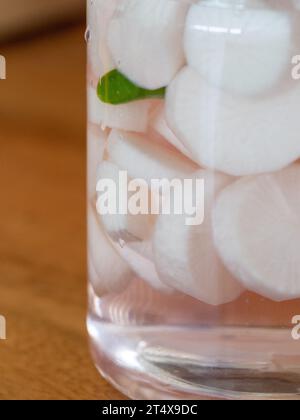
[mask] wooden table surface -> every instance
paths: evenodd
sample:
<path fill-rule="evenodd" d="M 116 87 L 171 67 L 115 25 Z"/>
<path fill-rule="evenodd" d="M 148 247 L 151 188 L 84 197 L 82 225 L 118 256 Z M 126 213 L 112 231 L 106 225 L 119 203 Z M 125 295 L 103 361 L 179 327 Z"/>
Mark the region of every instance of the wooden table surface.
<path fill-rule="evenodd" d="M 0 341 L 0 399 L 120 399 L 124 398 L 99 376 L 90 359 L 85 327 L 86 297 L 85 218 L 85 47 L 83 39 L 84 27 L 72 27 L 59 33 L 0 47 L 0 54 L 5 55 L 7 60 L 7 80 L 0 82 L 0 314 L 7 318 L 7 341 Z"/>

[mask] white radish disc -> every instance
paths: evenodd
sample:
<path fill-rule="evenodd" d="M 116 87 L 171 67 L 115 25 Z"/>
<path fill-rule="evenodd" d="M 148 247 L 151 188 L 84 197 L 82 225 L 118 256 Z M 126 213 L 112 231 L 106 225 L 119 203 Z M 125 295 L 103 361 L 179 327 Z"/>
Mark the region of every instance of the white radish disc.
<path fill-rule="evenodd" d="M 87 86 L 90 87 L 91 87 L 96 90 L 99 82 L 99 78 L 95 72 L 94 71 L 90 63 L 88 61 L 87 66 Z"/>
<path fill-rule="evenodd" d="M 117 166 L 106 161 L 99 165 L 97 175 L 98 182 L 97 187 L 98 194 L 97 207 L 98 212 L 101 216 L 102 223 L 106 231 L 111 238 L 117 241 L 122 240 L 126 243 L 142 242 L 150 237 L 153 231 L 156 217 L 150 214 L 150 208 L 144 210 L 149 214 L 136 214 L 130 213 L 130 203 L 131 197 L 136 193 L 132 192 L 128 192 L 128 186 L 130 179 L 125 171 L 121 171 Z M 106 209 L 109 200 L 113 205 L 112 212 L 103 213 L 104 205 Z M 115 185 L 114 189 L 111 193 L 106 189 L 107 181 Z M 147 186 L 145 186 L 145 194 L 149 193 Z"/>
<path fill-rule="evenodd" d="M 150 118 L 151 122 L 149 127 L 161 136 L 180 152 L 191 159 L 192 159 L 192 155 L 180 141 L 169 127 L 166 121 L 165 112 L 165 106 L 164 102 L 156 107 Z"/>
<path fill-rule="evenodd" d="M 177 72 L 185 63 L 183 48 L 183 35 L 184 23 L 189 3 L 184 1 L 162 0 L 120 0 L 115 14 L 109 25 L 108 36 L 108 43 L 110 50 L 118 69 L 139 86 L 150 89 L 156 89 L 168 85 Z"/>
<path fill-rule="evenodd" d="M 143 251 L 139 248 L 137 250 L 133 249 L 137 247 L 133 243 L 133 246 L 128 246 L 124 248 L 121 252 L 122 257 L 126 260 L 132 269 L 140 279 L 142 279 L 149 285 L 154 289 L 158 290 L 165 293 L 169 293 L 173 290 L 163 283 L 160 279 L 156 270 L 155 266 L 153 262 L 153 254 L 151 260 L 143 255 Z"/>
<path fill-rule="evenodd" d="M 98 180 L 112 180 L 117 187 L 115 191 L 118 198 L 117 203 L 118 210 L 113 214 L 104 214 L 97 204 L 100 215 L 102 224 L 106 232 L 113 241 L 118 252 L 136 274 L 138 276 L 143 279 L 154 288 L 161 290 L 167 290 L 167 287 L 160 282 L 153 263 L 152 240 L 156 219 L 156 216 L 151 215 L 150 208 L 148 210 L 148 214 L 131 214 L 129 208 L 127 214 L 121 214 L 120 209 L 120 204 L 123 209 L 128 208 L 129 201 L 133 193 L 128 193 L 127 189 L 130 179 L 124 184 L 120 177 L 122 173 L 116 165 L 105 161 L 98 167 Z M 113 200 L 115 197 L 105 196 Z M 100 191 L 98 197 L 102 197 Z"/>
<path fill-rule="evenodd" d="M 295 84 L 281 95 L 257 100 L 230 95 L 212 87 L 191 68 L 187 67 L 179 73 L 168 89 L 166 101 L 166 114 L 168 123 L 177 136 L 193 155 L 195 160 L 205 167 L 212 168 L 235 176 L 248 175 L 279 170 L 296 160 L 300 155 L 299 131 L 300 127 L 299 111 L 300 105 L 300 86 Z"/>
<path fill-rule="evenodd" d="M 99 125 L 103 128 L 117 128 L 119 129 L 137 132 L 146 132 L 148 124 L 148 118 L 151 105 L 151 101 L 139 101 L 126 104 L 116 105 L 105 104 L 98 98 L 96 90 L 92 87 L 88 87 L 88 118 L 90 123 Z"/>
<path fill-rule="evenodd" d="M 173 288 L 211 305 L 219 305 L 230 302 L 239 297 L 243 290 L 241 286 L 226 269 L 217 254 L 214 247 L 211 222 L 211 211 L 216 193 L 230 181 L 229 177 L 207 171 L 199 171 L 197 178 L 204 179 L 205 185 L 205 195 L 204 199 L 205 211 L 205 216 L 203 224 L 194 226 L 187 226 L 185 216 L 172 214 L 159 216 L 154 235 L 154 256 L 158 273 L 162 282 Z"/>
<path fill-rule="evenodd" d="M 296 164 L 280 172 L 252 177 L 244 178 L 229 186 L 220 194 L 215 207 L 213 219 L 215 243 L 221 257 L 226 265 L 240 280 L 246 288 L 272 300 L 281 301 L 298 298 L 300 297 L 300 269 L 299 254 L 300 232 L 299 218 L 300 212 L 300 165 Z"/>
<path fill-rule="evenodd" d="M 238 7 L 230 6 L 226 7 L 200 2 L 190 8 L 187 19 L 184 39 L 184 43 L 188 64 L 196 70 L 214 86 L 226 89 L 231 93 L 250 95 L 261 94 L 276 86 L 284 75 L 290 77 L 290 70 L 292 30 L 291 20 L 287 11 L 263 8 Z"/>
<path fill-rule="evenodd" d="M 130 281 L 134 276 L 129 266 L 121 257 L 114 248 L 109 239 L 107 238 L 94 210 L 89 205 L 88 216 L 88 234 L 89 256 L 89 271 L 93 288 L 96 294 L 100 296 L 108 292 L 119 292 L 125 289 L 128 285 Z"/>
<path fill-rule="evenodd" d="M 127 170 L 130 177 L 136 179 L 143 179 L 150 185 L 152 180 L 159 179 L 166 179 L 171 180 L 179 178 L 191 178 L 198 169 L 198 167 L 183 156 L 174 151 L 152 142 L 148 137 L 116 130 L 112 130 L 108 140 L 108 151 L 110 159 L 120 168 Z"/>
<path fill-rule="evenodd" d="M 101 130 L 98 126 L 94 126 L 90 125 L 88 129 L 87 155 L 88 167 L 88 189 L 89 197 L 92 198 L 96 196 L 97 172 L 98 166 L 103 159 L 104 155 L 105 147 L 107 136 L 105 132 Z"/>
<path fill-rule="evenodd" d="M 110 21 L 115 11 L 117 3 L 117 0 L 89 0 L 87 4 L 88 37 L 88 55 L 93 71 L 99 79 L 106 73 L 115 68 L 115 66 L 107 45 L 107 32 Z"/>

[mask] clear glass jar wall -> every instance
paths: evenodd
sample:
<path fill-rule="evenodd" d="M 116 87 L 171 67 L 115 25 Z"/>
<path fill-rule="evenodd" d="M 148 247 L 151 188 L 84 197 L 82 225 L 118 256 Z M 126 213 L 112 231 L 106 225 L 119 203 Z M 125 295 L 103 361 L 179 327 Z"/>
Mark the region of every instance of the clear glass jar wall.
<path fill-rule="evenodd" d="M 300 394 L 300 200 L 300 0 L 88 0 L 88 225 L 89 305 L 88 326 L 94 360 L 101 373 L 126 394 L 134 399 L 201 398 L 257 399 L 298 398 Z"/>

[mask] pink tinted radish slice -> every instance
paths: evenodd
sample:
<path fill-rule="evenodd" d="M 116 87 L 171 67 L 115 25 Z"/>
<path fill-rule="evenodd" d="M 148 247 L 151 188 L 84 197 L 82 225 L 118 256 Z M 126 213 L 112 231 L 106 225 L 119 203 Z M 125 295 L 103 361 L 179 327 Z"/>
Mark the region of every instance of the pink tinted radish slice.
<path fill-rule="evenodd" d="M 186 67 L 181 71 L 168 88 L 166 102 L 166 114 L 168 123 L 176 135 L 193 155 L 195 160 L 204 166 L 237 176 L 276 171 L 281 169 L 293 162 L 300 156 L 299 130 L 300 126 L 299 114 L 300 98 L 300 85 L 294 85 L 278 96 L 256 100 L 248 97 L 243 98 L 228 94 L 214 88 L 209 84 L 193 69 Z"/>
<path fill-rule="evenodd" d="M 128 186 L 130 179 L 125 171 L 121 171 L 115 164 L 105 161 L 98 166 L 97 177 L 98 181 L 97 186 L 98 198 L 97 207 L 98 211 L 101 216 L 102 223 L 106 231 L 114 240 L 118 240 L 122 238 L 124 242 L 142 242 L 150 237 L 153 231 L 155 222 L 155 217 L 151 216 L 150 209 L 145 209 L 149 214 L 133 214 L 130 210 L 130 199 L 136 193 L 132 192 L 128 192 Z M 109 200 L 115 208 L 112 215 L 111 211 L 104 212 L 108 204 Z M 114 187 L 110 194 L 108 191 L 107 182 L 113 183 Z M 147 184 L 144 191 L 148 194 Z"/>
<path fill-rule="evenodd" d="M 91 280 L 94 291 L 98 296 L 102 296 L 104 293 L 111 292 L 119 292 L 125 289 L 134 276 L 129 266 L 121 257 L 114 248 L 107 236 L 106 236 L 94 210 L 89 205 L 88 216 L 88 233 L 89 255 L 89 271 L 91 275 Z"/>
<path fill-rule="evenodd" d="M 263 296 L 276 301 L 283 301 L 300 297 L 300 265 L 299 258 L 300 226 L 299 222 L 300 208 L 300 164 L 295 164 L 280 172 L 241 179 L 227 187 L 218 198 L 214 212 L 214 234 L 216 246 L 223 261 L 233 274 L 239 278 L 246 288 Z"/>
<path fill-rule="evenodd" d="M 268 8 L 260 1 L 257 8 L 248 6 L 240 7 L 240 3 L 229 1 L 227 7 L 217 6 L 212 3 L 201 1 L 191 7 L 187 15 L 184 43 L 188 65 L 194 68 L 202 76 L 214 86 L 226 89 L 230 92 L 245 95 L 254 95 L 263 93 L 276 86 L 284 75 L 290 77 L 290 67 L 292 31 L 291 17 L 287 11 Z"/>
<path fill-rule="evenodd" d="M 205 181 L 205 216 L 203 224 L 194 226 L 188 226 L 185 219 L 186 215 L 163 215 L 159 216 L 154 235 L 154 253 L 157 271 L 162 282 L 175 289 L 211 305 L 221 305 L 232 301 L 239 297 L 244 289 L 233 276 L 228 272 L 215 251 L 213 240 L 211 220 L 211 212 L 216 193 L 231 181 L 229 177 L 206 171 L 199 171 L 197 177 Z"/>
<path fill-rule="evenodd" d="M 88 130 L 87 156 L 87 161 L 89 162 L 88 169 L 88 189 L 89 197 L 92 198 L 96 196 L 97 172 L 98 166 L 103 159 L 104 155 L 106 139 L 108 135 L 97 126 L 89 125 Z"/>
<path fill-rule="evenodd" d="M 118 69 L 132 81 L 143 88 L 156 89 L 168 85 L 177 72 L 185 63 L 183 48 L 183 33 L 184 23 L 189 4 L 184 1 L 162 0 L 120 0 L 115 14 L 109 25 L 108 38 L 109 48 Z"/>
<path fill-rule="evenodd" d="M 169 293 L 173 290 L 163 283 L 160 279 L 156 270 L 155 266 L 153 262 L 153 255 L 150 259 L 146 257 L 141 253 L 140 248 L 136 248 L 135 246 L 126 246 L 121 252 L 122 257 L 126 260 L 132 269 L 139 278 L 142 279 L 150 286 L 154 289 L 160 291 L 164 293 Z"/>
<path fill-rule="evenodd" d="M 109 71 L 115 68 L 115 66 L 107 45 L 107 32 L 110 21 L 115 11 L 117 3 L 117 0 L 88 0 L 87 7 L 87 20 L 89 25 L 87 30 L 88 54 L 92 69 L 92 72 L 99 78 Z"/>
<path fill-rule="evenodd" d="M 135 273 L 153 287 L 160 290 L 167 290 L 167 287 L 162 284 L 158 277 L 153 263 L 152 240 L 156 220 L 156 216 L 151 214 L 150 206 L 147 214 L 132 214 L 128 205 L 134 192 L 128 193 L 127 189 L 131 178 L 127 178 L 128 182 L 125 184 L 120 177 L 124 174 L 117 166 L 109 162 L 105 161 L 98 167 L 97 178 L 99 180 L 98 189 L 100 189 L 100 183 L 104 180 L 112 181 L 116 187 L 114 192 L 118 198 L 117 200 L 117 211 L 112 214 L 108 213 L 104 214 L 102 210 L 101 197 L 106 202 L 108 196 L 112 201 L 115 197 L 107 195 L 107 190 L 102 188 L 98 193 L 97 207 L 102 224 L 106 232 L 113 241 L 117 250 Z M 127 214 L 121 214 L 120 207 L 127 210 Z M 105 197 L 102 195 L 104 190 Z M 147 185 L 145 186 L 148 191 Z"/>
<path fill-rule="evenodd" d="M 127 170 L 130 177 L 135 179 L 140 178 L 144 180 L 150 185 L 152 180 L 158 179 L 160 180 L 165 178 L 169 180 L 180 178 L 191 178 L 198 169 L 198 167 L 190 161 L 176 152 L 151 141 L 148 137 L 116 130 L 112 130 L 108 140 L 108 152 L 110 160 L 116 164 L 119 168 Z"/>
<path fill-rule="evenodd" d="M 90 123 L 99 125 L 103 128 L 117 128 L 119 129 L 137 132 L 146 132 L 148 125 L 148 118 L 151 105 L 151 101 L 144 101 L 132 102 L 127 104 L 117 105 L 113 105 L 105 104 L 98 98 L 96 90 L 91 85 L 88 89 L 88 118 Z"/>
<path fill-rule="evenodd" d="M 191 159 L 193 158 L 191 154 L 175 135 L 168 125 L 166 121 L 165 110 L 165 106 L 164 102 L 155 107 L 151 115 L 150 120 L 150 129 L 157 133 L 170 143 L 174 147 L 180 152 Z"/>

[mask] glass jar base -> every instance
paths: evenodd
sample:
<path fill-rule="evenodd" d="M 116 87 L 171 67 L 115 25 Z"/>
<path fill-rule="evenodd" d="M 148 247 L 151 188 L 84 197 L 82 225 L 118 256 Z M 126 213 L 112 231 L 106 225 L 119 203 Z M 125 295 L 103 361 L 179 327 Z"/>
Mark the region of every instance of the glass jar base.
<path fill-rule="evenodd" d="M 88 327 L 91 340 L 91 346 L 95 364 L 100 373 L 125 395 L 136 400 L 195 399 L 274 400 L 290 399 L 300 400 L 300 366 L 299 343 L 292 340 L 290 331 L 279 329 L 224 327 L 220 328 L 194 328 L 137 326 L 118 326 L 102 322 L 93 316 L 88 319 Z M 188 354 L 185 349 L 190 349 Z"/>

